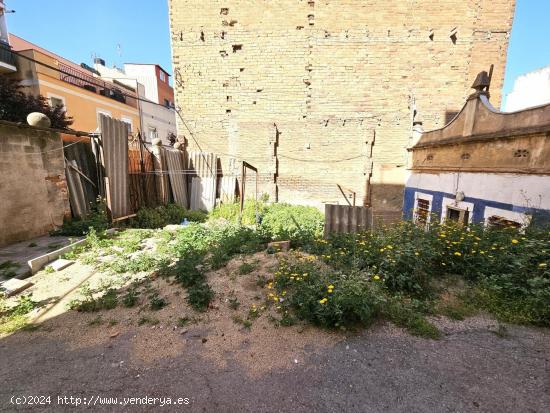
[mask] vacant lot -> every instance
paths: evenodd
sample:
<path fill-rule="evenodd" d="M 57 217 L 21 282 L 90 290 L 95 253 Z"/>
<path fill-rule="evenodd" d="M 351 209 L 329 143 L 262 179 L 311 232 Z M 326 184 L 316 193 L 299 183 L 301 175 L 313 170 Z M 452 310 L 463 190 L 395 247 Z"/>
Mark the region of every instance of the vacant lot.
<path fill-rule="evenodd" d="M 265 219 L 261 226 L 243 226 L 223 220 L 235 210 L 217 210 L 207 223 L 159 229 L 127 229 L 111 237 L 91 230 L 87 246 L 64 257 L 77 261 L 59 273 L 47 268 L 32 278 L 34 285 L 21 296 L 3 301 L 0 313 L 1 372 L 0 409 L 14 411 L 11 396 L 51 396 L 51 404 L 37 407 L 45 411 L 74 410 L 74 405 L 58 405 L 58 396 L 71 396 L 104 411 L 129 410 L 152 411 L 151 405 L 113 407 L 104 400 L 152 397 L 189 398 L 189 405 L 162 407 L 167 411 L 454 411 L 548 411 L 550 407 L 550 351 L 549 312 L 548 231 L 489 230 L 435 225 L 428 231 L 403 223 L 377 232 L 321 239 L 322 221 L 315 211 L 281 205 L 261 211 Z M 142 227 L 164 225 L 166 217 L 150 211 L 142 215 Z M 290 239 L 294 248 L 288 252 L 266 244 L 273 239 Z M 253 208 L 248 224 L 253 224 L 257 208 Z M 32 410 L 31 406 L 19 406 L 18 410 Z"/>

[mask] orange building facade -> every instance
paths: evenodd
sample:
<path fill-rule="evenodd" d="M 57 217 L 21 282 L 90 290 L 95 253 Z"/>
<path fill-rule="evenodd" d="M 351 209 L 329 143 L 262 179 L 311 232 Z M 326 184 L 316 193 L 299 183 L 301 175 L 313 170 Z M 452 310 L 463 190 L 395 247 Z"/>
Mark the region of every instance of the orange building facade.
<path fill-rule="evenodd" d="M 87 69 L 14 35 L 10 33 L 10 45 L 17 54 L 17 71 L 14 75 L 21 80 L 21 84 L 32 94 L 45 96 L 52 106 L 61 105 L 65 107 L 68 116 L 73 117 L 72 129 L 88 132 L 97 131 L 99 114 L 104 114 L 123 121 L 129 125 L 130 131 L 140 130 L 139 102 L 136 98 L 136 91 L 126 85 L 108 82 L 101 79 L 94 73 L 92 68 Z"/>

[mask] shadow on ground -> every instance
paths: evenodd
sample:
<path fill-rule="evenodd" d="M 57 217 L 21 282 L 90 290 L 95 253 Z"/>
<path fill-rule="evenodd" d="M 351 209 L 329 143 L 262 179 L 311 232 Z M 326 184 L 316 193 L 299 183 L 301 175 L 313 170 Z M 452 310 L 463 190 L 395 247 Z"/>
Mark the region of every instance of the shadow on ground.
<path fill-rule="evenodd" d="M 478 316 L 458 323 L 440 319 L 435 321 L 445 334 L 439 341 L 415 338 L 389 325 L 379 325 L 359 334 L 335 336 L 313 328 L 293 327 L 276 329 L 268 323 L 255 323 L 250 330 L 222 331 L 215 323 L 211 326 L 191 325 L 185 329 L 173 327 L 168 323 L 154 326 L 116 325 L 89 326 L 89 321 L 94 315 L 69 312 L 44 322 L 37 331 L 21 331 L 1 340 L 2 367 L 0 371 L 0 411 L 75 411 L 74 406 L 58 406 L 56 396 L 91 397 L 190 397 L 190 406 L 164 407 L 163 411 L 254 412 L 294 411 L 299 412 L 443 412 L 450 411 L 539 412 L 548 411 L 550 404 L 550 335 L 548 330 L 508 326 L 506 331 L 497 330 L 495 321 Z M 51 395 L 53 404 L 39 408 L 19 407 L 9 404 L 12 395 Z M 95 405 L 94 411 L 152 411 L 152 406 L 116 407 Z M 149 353 L 160 357 L 145 357 Z"/>

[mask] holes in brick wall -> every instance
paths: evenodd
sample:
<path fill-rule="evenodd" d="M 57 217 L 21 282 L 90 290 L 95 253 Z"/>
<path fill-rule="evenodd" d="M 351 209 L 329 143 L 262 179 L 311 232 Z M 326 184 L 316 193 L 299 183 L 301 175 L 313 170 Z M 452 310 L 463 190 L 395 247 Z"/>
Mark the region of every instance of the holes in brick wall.
<path fill-rule="evenodd" d="M 232 96 L 226 96 L 226 101 L 229 102 L 232 100 Z"/>
<path fill-rule="evenodd" d="M 203 43 L 205 40 L 205 36 L 203 31 L 201 31 L 200 35 L 200 39 Z"/>
<path fill-rule="evenodd" d="M 432 154 L 428 154 L 426 158 L 427 161 L 432 161 L 434 159 L 434 155 Z"/>
<path fill-rule="evenodd" d="M 220 15 L 228 15 L 229 9 L 227 8 L 221 8 L 220 13 Z"/>
<path fill-rule="evenodd" d="M 471 157 L 469 153 L 464 153 L 461 155 L 461 159 L 463 160 L 467 160 L 471 158 L 469 157 Z"/>
<path fill-rule="evenodd" d="M 310 26 L 313 26 L 314 25 L 314 21 L 315 19 L 313 14 L 309 14 L 308 17 L 308 21 Z"/>
<path fill-rule="evenodd" d="M 257 89 L 256 92 L 259 93 L 263 91 L 263 89 Z"/>
<path fill-rule="evenodd" d="M 529 156 L 529 151 L 525 149 L 518 149 L 514 151 L 514 155 L 513 156 L 517 158 L 525 158 Z"/>
<path fill-rule="evenodd" d="M 255 101 L 253 101 L 252 104 L 255 105 L 258 103 Z"/>
<path fill-rule="evenodd" d="M 429 36 L 428 36 L 431 41 L 435 40 L 434 39 L 434 31 L 432 28 L 429 32 Z"/>
<path fill-rule="evenodd" d="M 242 50 L 242 44 L 236 44 L 232 46 L 233 53 L 237 53 L 235 52 Z"/>
<path fill-rule="evenodd" d="M 225 31 L 222 31 L 220 37 L 222 38 L 220 39 L 225 39 L 225 33 L 226 35 Z"/>
<path fill-rule="evenodd" d="M 451 31 L 450 36 L 450 38 L 453 44 L 456 44 L 457 38 L 457 28 L 453 28 Z"/>
<path fill-rule="evenodd" d="M 226 113 L 228 114 L 231 113 L 231 109 L 226 109 Z"/>
<path fill-rule="evenodd" d="M 310 7 L 314 7 L 315 3 L 315 1 L 311 0 L 309 2 L 308 0 L 308 4 Z"/>
<path fill-rule="evenodd" d="M 221 57 L 225 57 L 224 58 L 228 56 L 227 52 L 224 50 L 222 50 L 219 52 Z"/>
<path fill-rule="evenodd" d="M 239 70 L 240 72 L 244 72 L 245 68 L 240 68 Z"/>
<path fill-rule="evenodd" d="M 296 30 L 300 30 L 304 29 L 304 26 L 296 26 Z"/>
<path fill-rule="evenodd" d="M 237 24 L 237 20 L 232 20 L 229 22 L 229 26 L 233 27 L 234 26 Z"/>

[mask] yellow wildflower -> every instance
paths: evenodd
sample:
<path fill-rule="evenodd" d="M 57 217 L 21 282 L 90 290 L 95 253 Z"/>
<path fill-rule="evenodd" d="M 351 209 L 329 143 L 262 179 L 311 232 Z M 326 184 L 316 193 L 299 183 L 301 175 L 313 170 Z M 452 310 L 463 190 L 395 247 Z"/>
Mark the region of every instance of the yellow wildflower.
<path fill-rule="evenodd" d="M 460 256 L 463 255 L 459 252 L 455 252 L 454 255 L 456 256 Z"/>
<path fill-rule="evenodd" d="M 514 244 L 517 244 L 519 241 L 517 239 L 513 239 L 510 241 Z"/>
<path fill-rule="evenodd" d="M 547 267 L 547 264 L 545 263 L 540 263 L 539 266 L 541 268 Z"/>
<path fill-rule="evenodd" d="M 380 280 L 380 276 L 378 275 L 374 275 L 373 279 L 377 281 Z"/>
<path fill-rule="evenodd" d="M 322 298 L 324 299 L 319 300 L 320 305 L 321 304 L 325 304 L 328 300 L 327 298 Z"/>

